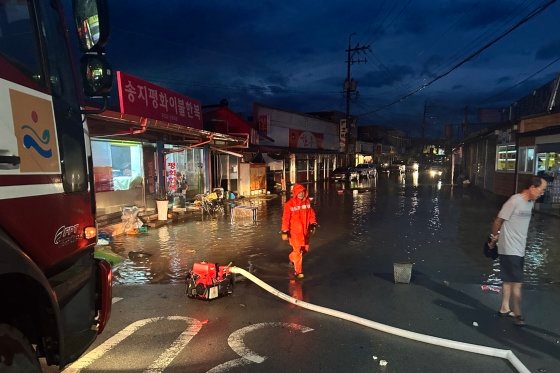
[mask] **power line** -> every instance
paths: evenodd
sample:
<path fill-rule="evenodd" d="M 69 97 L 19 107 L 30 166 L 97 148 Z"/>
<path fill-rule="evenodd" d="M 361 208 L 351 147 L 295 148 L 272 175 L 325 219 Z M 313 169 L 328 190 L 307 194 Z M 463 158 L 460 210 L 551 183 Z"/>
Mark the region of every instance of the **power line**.
<path fill-rule="evenodd" d="M 470 61 L 487 49 L 525 23 L 546 9 L 551 5 L 557 1 L 555 0 L 550 0 L 549 2 L 538 8 L 511 27 L 503 33 L 468 56 L 445 72 L 437 76 L 430 81 L 417 88 L 413 91 L 392 102 L 374 110 L 360 114 L 359 117 L 380 111 L 405 100 L 409 97 L 415 94 L 446 76 L 466 63 Z"/>
<path fill-rule="evenodd" d="M 503 90 L 490 96 L 485 98 L 483 101 L 488 101 L 493 98 L 498 97 L 503 94 L 522 84 L 527 81 L 531 78 L 545 70 L 549 67 L 560 61 L 560 57 L 559 57 L 549 63 L 548 64 L 532 74 L 528 76 L 524 79 L 518 82 L 514 85 Z"/>
<path fill-rule="evenodd" d="M 457 51 L 450 59 L 450 65 L 456 61 L 460 61 L 463 55 L 467 54 L 469 50 L 471 50 L 482 43 L 484 40 L 488 40 L 498 33 L 500 29 L 505 29 L 508 25 L 510 17 L 514 21 L 515 14 L 517 13 L 521 14 L 522 8 L 526 8 L 522 3 L 517 5 L 510 13 L 512 16 L 497 23 L 492 27 L 486 29 L 473 39 L 469 43 L 465 45 L 463 49 L 466 52 L 461 51 Z M 528 1 L 529 0 L 525 0 L 524 3 Z"/>
<path fill-rule="evenodd" d="M 462 51 L 457 51 L 450 57 L 448 66 L 454 64 L 458 61 L 472 49 L 469 45 L 473 45 L 473 47 L 480 45 L 478 41 L 487 40 L 498 33 L 498 28 L 507 27 L 510 19 L 514 22 L 515 14 L 521 14 L 521 8 L 527 8 L 524 4 L 529 0 L 525 0 L 522 4 L 518 4 L 514 9 L 511 9 L 507 18 L 502 20 L 491 28 L 488 28 L 462 48 Z M 413 81 L 409 81 L 406 83 L 398 81 L 378 56 L 371 52 L 377 63 L 393 81 L 398 82 L 400 91 L 405 92 L 413 88 L 417 83 Z M 456 29 L 458 24 L 466 19 L 466 13 L 462 12 L 459 18 L 456 18 L 454 22 L 450 24 L 446 31 L 440 33 L 438 40 L 432 43 L 432 46 L 441 46 L 442 39 L 448 38 L 452 30 Z M 433 75 L 438 75 L 438 70 L 442 71 L 441 65 L 443 65 L 443 60 L 432 67 Z M 401 10 L 398 15 L 400 15 L 404 9 L 406 9 L 410 3 L 410 1 L 408 1 Z M 391 24 L 393 23 L 396 17 L 391 20 Z M 420 53 L 419 52 L 415 58 L 419 57 Z M 426 53 L 425 49 L 422 53 Z"/>

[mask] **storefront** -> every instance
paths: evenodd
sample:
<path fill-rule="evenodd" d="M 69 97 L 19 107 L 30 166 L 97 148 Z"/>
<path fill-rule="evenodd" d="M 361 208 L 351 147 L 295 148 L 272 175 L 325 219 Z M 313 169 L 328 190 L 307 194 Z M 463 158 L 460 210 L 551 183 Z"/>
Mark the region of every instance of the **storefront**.
<path fill-rule="evenodd" d="M 98 216 L 117 213 L 127 206 L 136 206 L 140 208 L 155 209 L 156 197 L 164 196 L 172 203 L 184 203 L 184 199 L 208 191 L 211 187 L 211 172 L 210 151 L 228 151 L 228 147 L 243 144 L 246 139 L 204 130 L 202 124 L 202 114 L 200 102 L 119 72 L 118 76 L 120 105 L 120 111 L 107 110 L 101 113 L 89 114 L 87 118 L 92 144 L 92 151 L 97 211 Z"/>
<path fill-rule="evenodd" d="M 519 134 L 518 161 L 517 159 L 518 182 L 521 186 L 517 189 L 521 189 L 526 182 L 524 175 L 537 175 L 543 177 L 548 183 L 548 187 L 541 201 L 543 203 L 556 205 L 560 204 L 560 126 L 554 126 Z"/>
<path fill-rule="evenodd" d="M 219 105 L 211 105 L 205 106 L 203 110 L 204 120 L 204 128 L 213 131 L 246 139 L 243 143 L 236 145 L 230 146 L 227 150 L 214 147 L 210 147 L 210 159 L 212 172 L 210 180 L 212 188 L 221 188 L 225 191 L 229 191 L 239 193 L 243 188 L 240 184 L 240 169 L 243 162 L 251 163 L 251 155 L 259 140 L 259 135 L 253 124 L 249 122 L 242 116 L 229 109 L 227 101 L 223 100 Z"/>
<path fill-rule="evenodd" d="M 259 149 L 260 153 L 279 154 L 283 159 L 284 163 L 283 176 L 281 180 L 284 185 L 300 182 L 316 181 L 326 179 L 330 176 L 330 172 L 340 164 L 349 163 L 347 159 L 348 155 L 340 152 L 340 144 L 339 123 L 304 114 L 286 111 L 254 103 L 253 108 L 253 116 L 258 124 L 260 138 Z M 268 139 L 274 139 L 273 143 Z"/>
<path fill-rule="evenodd" d="M 215 138 L 221 136 L 204 131 L 194 134 L 191 129 L 187 133 L 178 129 L 163 128 L 160 123 L 147 119 L 145 129 L 134 133 L 121 133 L 110 134 L 103 130 L 116 130 L 128 126 L 140 126 L 139 121 L 131 122 L 132 116 L 115 119 L 120 113 L 107 111 L 101 114 L 91 115 L 88 121 L 92 138 L 92 154 L 97 210 L 98 216 L 120 212 L 125 206 L 137 206 L 141 208 L 155 208 L 155 198 L 160 188 L 164 190 L 160 193 L 167 195 L 171 203 L 181 203 L 197 194 L 207 192 L 210 188 L 209 143 L 197 145 L 206 142 L 208 137 Z M 176 201 L 177 193 L 183 196 Z M 185 143 L 188 137 L 190 143 Z"/>

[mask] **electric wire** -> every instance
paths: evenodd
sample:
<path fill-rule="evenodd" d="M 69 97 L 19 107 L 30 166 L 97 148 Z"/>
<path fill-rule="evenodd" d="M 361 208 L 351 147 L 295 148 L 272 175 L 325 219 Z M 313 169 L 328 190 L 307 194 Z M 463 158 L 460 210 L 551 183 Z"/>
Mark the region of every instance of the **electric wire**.
<path fill-rule="evenodd" d="M 256 89 L 257 85 L 253 88 L 251 88 L 244 84 L 211 84 L 207 82 L 178 80 L 179 79 L 164 79 L 160 77 L 155 77 L 157 82 L 165 83 L 175 85 L 182 87 L 197 87 L 202 89 L 221 90 L 232 90 L 233 92 L 246 93 L 251 89 Z M 385 24 L 391 26 L 397 21 L 404 11 L 410 4 L 412 0 L 408 0 L 397 13 L 395 3 L 388 11 L 385 7 L 386 3 L 384 1 L 379 9 L 385 9 L 386 11 L 377 28 L 378 29 Z M 281 93 L 287 96 L 304 94 L 313 95 L 318 93 L 315 89 L 298 89 L 283 87 L 279 86 Z M 320 94 L 337 102 L 336 107 L 340 107 L 343 102 L 339 97 L 341 91 L 329 91 L 321 90 Z M 166 42 L 175 45 L 185 46 L 184 42 L 153 37 L 148 33 L 143 33 L 140 38 L 143 40 L 151 39 L 160 42 Z M 456 64 L 446 73 L 440 73 L 437 77 L 427 84 L 423 84 L 418 88 L 418 91 L 423 89 L 427 86 L 458 68 L 460 64 L 465 63 L 465 58 L 463 61 Z M 393 74 L 375 53 L 371 53 L 380 68 L 388 74 L 393 80 L 397 79 Z M 218 53 L 221 55 L 243 60 L 238 57 L 212 50 L 204 49 L 206 53 Z M 139 35 L 138 31 L 131 31 L 118 27 L 118 31 L 131 33 L 138 37 Z M 261 94 L 268 91 L 275 86 L 272 85 L 260 89 Z M 325 107 L 332 109 L 332 106 L 325 100 Z M 360 100 L 367 100 L 362 91 L 361 93 Z M 363 117 L 369 115 L 367 111 L 358 115 Z M 400 102 L 409 97 L 407 95 L 396 101 Z M 516 9 L 524 6 L 525 2 L 518 5 Z M 375 19 L 378 19 L 381 12 L 378 12 Z M 387 107 L 383 107 L 374 111 L 382 110 Z M 250 63 L 254 65 L 254 60 Z M 375 23 L 371 22 L 370 26 Z M 520 82 L 516 86 L 522 83 Z"/>
<path fill-rule="evenodd" d="M 519 21 L 507 30 L 462 60 L 446 71 L 440 74 L 428 82 L 420 86 L 396 100 L 371 111 L 360 114 L 356 116 L 359 117 L 369 114 L 374 113 L 387 108 L 405 100 L 421 91 L 435 82 L 445 77 L 466 63 L 472 60 L 483 52 L 521 26 L 556 2 L 556 0 L 549 0 L 547 3 L 539 7 Z"/>
<path fill-rule="evenodd" d="M 559 62 L 560 62 L 560 57 L 558 57 L 538 70 L 526 77 L 526 78 L 507 88 L 490 96 L 486 97 L 483 101 L 489 101 L 495 98 L 499 97 L 505 93 L 517 87 L 526 82 L 533 77 L 549 68 L 551 66 Z"/>
<path fill-rule="evenodd" d="M 488 40 L 489 36 L 493 36 L 497 34 L 497 30 L 510 25 L 508 25 L 511 17 L 508 17 L 501 22 L 495 24 L 492 28 L 488 28 L 469 42 L 468 44 L 464 45 L 461 51 L 457 51 L 452 55 L 449 64 L 446 66 L 452 66 L 465 57 L 465 51 L 469 50 L 471 54 L 473 49 L 476 45 L 480 45 L 481 40 Z M 445 32 L 440 33 L 440 38 L 432 44 L 438 46 L 442 43 L 442 39 L 446 38 L 451 35 L 456 26 L 465 19 L 467 13 L 463 13 Z M 517 5 L 518 6 L 509 13 L 512 15 L 521 14 L 522 10 L 528 7 L 523 5 L 528 1 L 526 0 L 522 3 Z M 431 68 L 435 70 L 434 75 L 437 76 L 445 69 L 442 62 L 441 62 Z M 402 90 L 405 91 L 413 87 L 412 82 L 406 85 L 408 88 Z M 426 50 L 422 50 L 421 54 L 427 54 Z M 420 52 L 415 56 L 419 57 Z M 473 48 L 469 46 L 473 44 Z"/>
<path fill-rule="evenodd" d="M 509 23 L 513 19 L 515 15 L 525 13 L 524 10 L 528 7 L 524 4 L 528 1 L 525 0 L 509 12 L 510 16 L 495 24 L 492 28 L 488 28 L 467 44 L 462 50 L 471 49 L 468 45 L 479 44 L 479 41 L 484 39 L 488 40 L 488 35 L 491 34 L 492 36 L 496 35 L 497 29 L 502 28 Z M 415 85 L 412 81 L 405 83 L 394 75 L 391 71 L 371 49 L 370 52 L 380 69 L 385 72 L 385 75 L 398 85 L 402 91 L 406 91 Z M 446 32 L 441 32 L 437 42 L 432 43 L 432 45 L 440 45 L 442 39 L 447 37 L 452 34 L 452 30 L 456 29 L 458 24 L 466 19 L 466 12 L 460 12 L 461 16 L 455 19 L 454 23 L 449 26 Z M 461 57 L 459 56 L 465 52 L 456 51 L 452 56 L 451 63 L 455 63 Z M 401 8 L 399 15 L 407 8 L 410 2 L 410 1 Z M 443 66 L 441 62 L 436 65 L 432 66 L 432 68 L 438 69 L 439 66 Z M 426 53 L 425 49 L 418 53 L 416 57 L 419 57 L 419 53 Z M 440 70 L 434 74 L 436 75 L 440 74 L 442 70 Z M 391 24 L 395 21 L 396 17 L 393 17 Z"/>
<path fill-rule="evenodd" d="M 462 60 L 464 56 L 470 53 L 487 40 L 490 40 L 500 33 L 500 30 L 509 28 L 515 21 L 514 17 L 518 14 L 522 14 L 522 10 L 528 10 L 528 8 L 522 5 L 529 0 L 526 0 L 522 3 L 518 4 L 516 8 L 512 9 L 510 13 L 511 16 L 504 18 L 499 22 L 494 23 L 493 26 L 489 27 L 469 41 L 469 43 L 463 46 L 462 50 L 456 52 L 451 56 L 449 65 L 454 65 L 458 61 Z"/>
<path fill-rule="evenodd" d="M 380 6 L 375 14 L 374 18 L 368 23 L 368 27 L 367 28 L 364 32 L 364 38 L 366 39 L 373 38 L 378 30 L 382 27 L 381 26 L 385 21 L 386 18 L 387 20 L 388 13 L 386 13 L 381 19 L 380 16 L 381 14 L 384 9 L 385 5 L 391 2 L 383 1 L 382 1 Z M 379 20 L 378 22 L 378 18 L 380 18 Z M 374 25 L 378 24 L 378 26 Z"/>

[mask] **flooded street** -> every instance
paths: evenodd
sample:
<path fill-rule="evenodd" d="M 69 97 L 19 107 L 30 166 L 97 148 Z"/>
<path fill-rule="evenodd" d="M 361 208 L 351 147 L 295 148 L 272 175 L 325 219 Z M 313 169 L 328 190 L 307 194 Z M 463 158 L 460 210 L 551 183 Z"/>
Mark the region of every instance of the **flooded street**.
<path fill-rule="evenodd" d="M 399 177 L 380 174 L 376 180 L 346 185 L 330 182 L 307 184 L 321 226 L 312 239 L 310 252 L 304 260 L 305 278 L 328 279 L 341 274 L 391 274 L 394 262 L 409 261 L 414 264 L 414 274 L 428 276 L 435 279 L 454 282 L 500 284 L 498 276 L 498 263 L 482 256 L 482 245 L 489 232 L 491 222 L 505 199 L 487 196 L 476 190 L 453 188 L 425 175 L 409 174 Z M 240 220 L 232 222 L 227 208 L 225 217 L 204 220 L 196 213 L 184 223 L 171 224 L 137 235 L 115 237 L 111 244 L 112 251 L 125 259 L 115 269 L 115 284 L 182 283 L 193 262 L 205 260 L 222 264 L 232 263 L 243 268 L 252 268 L 263 280 L 273 281 L 288 278 L 290 271 L 287 258 L 290 248 L 280 237 L 279 232 L 284 194 L 273 198 L 244 199 L 243 204 L 258 207 L 257 221 Z M 560 283 L 560 242 L 557 235 L 560 218 L 535 213 L 530 227 L 526 260 L 526 283 L 530 285 Z"/>
<path fill-rule="evenodd" d="M 171 224 L 136 235 L 119 236 L 109 245 L 123 260 L 114 267 L 113 305 L 109 324 L 90 352 L 68 371 L 98 372 L 121 371 L 217 372 L 233 371 L 256 372 L 339 372 L 513 372 L 512 365 L 497 353 L 513 353 L 532 372 L 553 372 L 558 366 L 560 331 L 555 316 L 560 310 L 560 245 L 557 239 L 559 218 L 535 212 L 530 228 L 523 313 L 529 323 L 521 330 L 508 318 L 497 316 L 501 298 L 500 289 L 489 285 L 500 285 L 497 263 L 483 256 L 482 245 L 488 235 L 491 223 L 505 199 L 486 195 L 474 189 L 454 189 L 431 178 L 409 174 L 403 178 L 380 174 L 377 180 L 347 185 L 330 182 L 307 184 L 320 226 L 311 240 L 310 250 L 303 260 L 304 279 L 293 279 L 288 259 L 291 248 L 279 235 L 284 195 L 237 200 L 258 209 L 257 220 L 231 220 L 229 206 L 224 217 L 203 220 L 200 214 L 194 212 L 185 222 Z M 185 277 L 195 262 L 204 260 L 248 269 L 266 284 L 251 280 L 250 276 L 235 275 L 235 291 L 228 295 L 207 301 L 186 297 Z M 412 277 L 408 284 L 394 283 L 393 270 L 396 262 L 413 262 Z M 488 351 L 491 355 L 473 354 L 471 348 L 456 349 L 457 342 Z M 433 337 L 441 338 L 445 345 L 432 345 Z M 429 338 L 429 342 L 417 339 L 418 334 Z"/>

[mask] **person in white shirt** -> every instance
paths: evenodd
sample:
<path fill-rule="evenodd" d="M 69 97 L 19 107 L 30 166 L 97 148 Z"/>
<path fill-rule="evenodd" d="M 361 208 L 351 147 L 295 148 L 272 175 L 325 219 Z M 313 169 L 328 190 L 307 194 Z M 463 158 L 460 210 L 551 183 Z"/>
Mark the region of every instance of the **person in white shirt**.
<path fill-rule="evenodd" d="M 522 326 L 526 324 L 521 309 L 523 271 L 527 234 L 535 201 L 544 193 L 547 187 L 547 181 L 538 176 L 534 176 L 527 187 L 521 192 L 513 195 L 505 202 L 494 221 L 491 229 L 490 242 L 491 246 L 497 243 L 500 263 L 500 272 L 502 279 L 502 300 L 498 315 L 504 317 L 513 317 L 515 325 Z"/>

